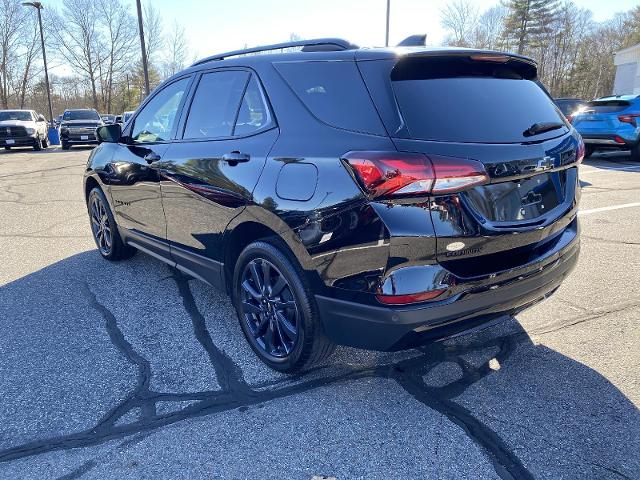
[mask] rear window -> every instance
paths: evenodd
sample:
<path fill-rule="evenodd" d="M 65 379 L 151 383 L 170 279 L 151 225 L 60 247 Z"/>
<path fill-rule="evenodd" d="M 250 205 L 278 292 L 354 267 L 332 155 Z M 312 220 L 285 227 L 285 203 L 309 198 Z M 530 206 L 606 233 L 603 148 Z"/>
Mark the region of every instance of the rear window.
<path fill-rule="evenodd" d="M 625 109 L 630 106 L 630 102 L 622 100 L 599 100 L 595 101 L 587 102 L 588 110 L 592 111 L 596 113 L 608 113 L 621 111 Z"/>
<path fill-rule="evenodd" d="M 515 66 L 458 60 L 423 59 L 419 61 L 411 61 L 411 68 L 399 61 L 391 76 L 394 93 L 411 137 L 422 140 L 483 143 L 514 143 L 555 137 L 567 131 L 565 127 L 533 136 L 526 136 L 524 132 L 536 123 L 556 123 L 564 121 L 556 106 L 534 79 L 534 72 L 519 64 Z"/>
<path fill-rule="evenodd" d="M 314 61 L 310 62 L 286 62 L 273 64 L 298 97 L 314 116 L 321 121 L 331 126 L 347 130 L 382 135 L 386 134 L 384 129 L 355 63 L 350 61 Z"/>
<path fill-rule="evenodd" d="M 585 106 L 585 103 L 575 100 L 557 100 L 556 103 L 563 114 L 568 115 Z"/>

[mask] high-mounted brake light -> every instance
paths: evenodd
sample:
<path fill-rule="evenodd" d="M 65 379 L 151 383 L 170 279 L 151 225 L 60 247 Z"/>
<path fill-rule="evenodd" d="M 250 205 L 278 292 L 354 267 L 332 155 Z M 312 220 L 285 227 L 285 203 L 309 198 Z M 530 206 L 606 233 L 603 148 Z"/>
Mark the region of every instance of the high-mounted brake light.
<path fill-rule="evenodd" d="M 435 155 L 426 155 L 417 153 L 403 152 L 355 151 L 343 155 L 343 160 L 349 166 L 364 191 L 373 198 L 388 196 L 406 196 L 430 194 L 434 195 L 459 192 L 477 185 L 481 185 L 489 182 L 489 177 L 482 164 L 473 160 Z"/>
<path fill-rule="evenodd" d="M 510 60 L 509 56 L 504 55 L 484 54 L 473 54 L 469 57 L 475 61 L 487 61 L 499 63 L 505 63 Z"/>
<path fill-rule="evenodd" d="M 619 115 L 618 118 L 619 121 L 624 123 L 628 123 L 635 127 L 637 127 L 637 123 L 636 118 L 640 117 L 640 113 L 635 113 L 633 114 L 627 114 Z"/>

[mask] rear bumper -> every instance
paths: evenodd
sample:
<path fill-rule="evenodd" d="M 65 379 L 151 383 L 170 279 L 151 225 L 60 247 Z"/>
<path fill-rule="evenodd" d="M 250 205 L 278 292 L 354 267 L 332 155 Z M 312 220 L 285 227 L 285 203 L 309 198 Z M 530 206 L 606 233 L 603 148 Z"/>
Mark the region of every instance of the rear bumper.
<path fill-rule="evenodd" d="M 326 333 L 333 341 L 339 344 L 382 351 L 391 351 L 409 348 L 432 341 L 440 340 L 481 325 L 506 315 L 512 315 L 539 302 L 553 293 L 570 273 L 576 264 L 579 256 L 579 238 L 576 234 L 569 242 L 559 244 L 559 248 L 537 263 L 513 271 L 507 280 L 502 274 L 498 276 L 501 280 L 491 284 L 483 282 L 478 287 L 472 287 L 464 293 L 441 302 L 398 308 L 367 305 L 323 296 L 315 296 Z"/>
<path fill-rule="evenodd" d="M 581 135 L 585 144 L 597 148 L 606 148 L 629 149 L 639 142 L 637 138 L 630 138 L 626 136 L 626 134 L 609 133 L 605 134 L 585 133 Z M 614 139 L 617 138 L 621 138 L 625 142 L 620 143 Z"/>

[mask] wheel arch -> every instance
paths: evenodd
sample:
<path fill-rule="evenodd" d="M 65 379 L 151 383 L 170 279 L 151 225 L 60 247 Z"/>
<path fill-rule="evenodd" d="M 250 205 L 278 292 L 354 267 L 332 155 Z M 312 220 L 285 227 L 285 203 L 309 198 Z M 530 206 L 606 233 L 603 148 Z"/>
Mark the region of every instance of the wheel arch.
<path fill-rule="evenodd" d="M 233 220 L 226 229 L 224 241 L 224 270 L 226 289 L 230 292 L 236 262 L 243 249 L 250 244 L 258 240 L 273 237 L 281 241 L 287 249 L 286 254 L 300 265 L 310 283 L 318 286 L 322 285 L 312 260 L 306 249 L 301 243 L 294 231 L 273 213 L 263 209 L 254 209 L 248 207 L 245 211 Z"/>

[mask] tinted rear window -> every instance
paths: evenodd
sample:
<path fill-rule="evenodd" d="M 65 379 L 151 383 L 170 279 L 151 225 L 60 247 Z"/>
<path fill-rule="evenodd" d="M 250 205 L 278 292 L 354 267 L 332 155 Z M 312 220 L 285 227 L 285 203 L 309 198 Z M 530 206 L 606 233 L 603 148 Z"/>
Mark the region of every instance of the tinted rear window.
<path fill-rule="evenodd" d="M 400 62 L 392 74 L 392 85 L 400 109 L 412 138 L 423 140 L 488 143 L 513 143 L 550 138 L 566 132 L 566 127 L 530 137 L 523 133 L 535 123 L 558 122 L 564 121 L 553 102 L 538 84 L 533 80 L 535 71 L 530 71 L 526 65 L 518 64 L 515 68 L 509 65 L 451 60 L 444 61 L 425 60 L 415 63 L 412 69 Z"/>
<path fill-rule="evenodd" d="M 383 127 L 355 63 L 348 61 L 318 61 L 314 62 L 291 62 L 275 63 L 276 68 L 298 97 L 316 118 L 329 125 L 343 129 L 380 135 L 384 135 L 385 131 Z"/>
<path fill-rule="evenodd" d="M 564 115 L 568 115 L 585 106 L 586 105 L 582 102 L 574 100 L 557 100 L 556 103 Z"/>

